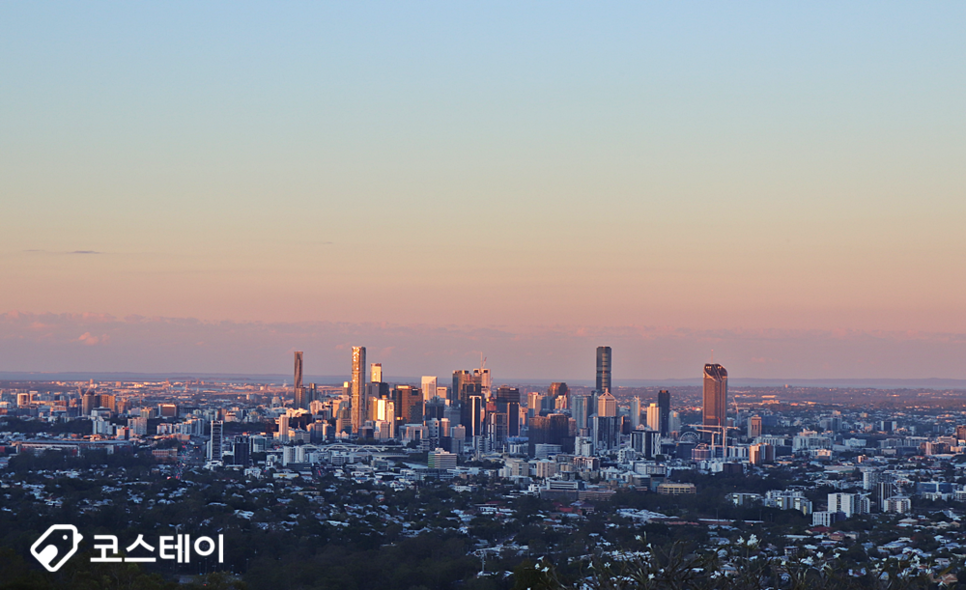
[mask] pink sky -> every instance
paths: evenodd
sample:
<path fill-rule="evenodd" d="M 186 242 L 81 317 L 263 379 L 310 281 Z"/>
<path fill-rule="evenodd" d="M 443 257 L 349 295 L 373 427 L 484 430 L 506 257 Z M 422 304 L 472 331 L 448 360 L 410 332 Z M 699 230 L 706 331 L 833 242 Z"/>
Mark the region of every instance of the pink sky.
<path fill-rule="evenodd" d="M 609 343 L 626 378 L 693 377 L 713 349 L 734 375 L 805 377 L 966 377 L 960 335 L 966 334 L 966 173 L 966 44 L 962 43 L 963 6 L 892 4 L 871 12 L 849 4 L 795 5 L 629 3 L 604 11 L 584 2 L 540 6 L 457 3 L 439 6 L 325 4 L 211 6 L 173 3 L 106 6 L 79 4 L 52 11 L 27 3 L 0 3 L 0 111 L 7 113 L 0 138 L 0 344 L 0 370 L 280 371 L 295 347 L 326 372 L 342 367 L 341 347 L 360 344 L 385 350 L 386 363 L 409 375 L 470 366 L 481 349 L 506 376 L 590 377 L 589 350 Z"/>
<path fill-rule="evenodd" d="M 304 350 L 306 373 L 314 375 L 338 375 L 348 373 L 351 345 L 367 345 L 370 361 L 382 363 L 388 379 L 428 374 L 446 377 L 455 369 L 477 367 L 481 351 L 498 379 L 554 379 L 589 380 L 594 376 L 595 348 L 599 345 L 613 346 L 616 379 L 696 378 L 714 348 L 715 360 L 725 365 L 733 376 L 767 378 L 966 378 L 966 334 L 936 333 L 800 330 L 696 330 L 630 326 L 620 327 L 476 328 L 472 327 L 318 322 L 283 323 L 205 322 L 193 319 L 132 317 L 120 318 L 105 315 L 39 314 L 6 314 L 0 317 L 0 371 L 233 372 L 247 374 L 288 374 L 293 350 Z"/>

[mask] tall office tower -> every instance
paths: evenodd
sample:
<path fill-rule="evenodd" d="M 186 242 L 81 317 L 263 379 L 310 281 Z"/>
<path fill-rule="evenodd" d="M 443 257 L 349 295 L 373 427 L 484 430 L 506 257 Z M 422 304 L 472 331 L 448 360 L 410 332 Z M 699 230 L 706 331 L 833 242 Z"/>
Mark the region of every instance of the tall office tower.
<path fill-rule="evenodd" d="M 221 461 L 223 457 L 223 421 L 211 420 L 211 435 L 208 448 L 208 461 Z"/>
<path fill-rule="evenodd" d="M 492 376 L 489 369 L 483 368 L 473 370 L 474 377 L 478 378 L 481 386 L 481 392 L 485 401 L 490 399 L 492 388 Z"/>
<path fill-rule="evenodd" d="M 536 444 L 548 444 L 561 445 L 563 453 L 572 453 L 574 449 L 574 438 L 570 433 L 570 422 L 565 414 L 551 414 L 547 416 L 538 416 L 532 419 L 529 430 L 528 449 L 530 456 L 535 456 Z"/>
<path fill-rule="evenodd" d="M 424 397 L 424 401 L 430 401 L 437 393 L 438 381 L 436 376 L 422 376 L 421 381 L 421 387 Z"/>
<path fill-rule="evenodd" d="M 706 364 L 704 368 L 703 393 L 703 426 L 723 427 L 727 426 L 727 381 L 728 375 L 726 369 L 719 364 Z"/>
<path fill-rule="evenodd" d="M 303 387 L 299 387 L 295 389 L 294 404 L 293 404 L 295 408 L 308 409 L 309 403 L 309 397 L 305 388 Z"/>
<path fill-rule="evenodd" d="M 496 393 L 496 411 L 507 415 L 507 436 L 520 436 L 520 431 L 519 427 L 520 421 L 520 394 L 519 389 L 506 386 L 500 386 Z"/>
<path fill-rule="evenodd" d="M 478 394 L 469 396 L 464 406 L 465 409 L 463 413 L 466 417 L 466 423 L 462 425 L 466 428 L 466 436 L 469 438 L 483 436 L 484 404 L 483 396 Z"/>
<path fill-rule="evenodd" d="M 527 395 L 527 414 L 528 418 L 532 418 L 534 416 L 540 415 L 542 408 L 542 403 L 543 395 L 537 392 L 529 392 Z"/>
<path fill-rule="evenodd" d="M 296 391 L 303 387 L 303 351 L 294 351 L 294 387 Z"/>
<path fill-rule="evenodd" d="M 636 429 L 640 426 L 641 422 L 641 401 L 637 396 L 631 400 L 630 409 L 630 414 L 631 426 L 632 430 Z"/>
<path fill-rule="evenodd" d="M 370 380 L 371 383 L 383 383 L 382 372 L 382 367 L 381 363 L 371 363 Z"/>
<path fill-rule="evenodd" d="M 422 393 L 420 389 L 409 385 L 397 385 L 394 389 L 392 395 L 394 403 L 396 417 L 403 424 L 415 424 L 422 423 L 424 416 L 424 403 Z"/>
<path fill-rule="evenodd" d="M 670 392 L 667 390 L 660 390 L 658 393 L 658 404 L 660 416 L 660 427 L 659 431 L 662 436 L 666 436 L 670 431 L 669 427 L 670 423 L 670 409 L 671 405 L 670 400 Z"/>
<path fill-rule="evenodd" d="M 279 442 L 284 443 L 288 443 L 291 432 L 290 425 L 290 417 L 287 413 L 279 416 L 277 419 L 278 429 L 278 434 Z"/>
<path fill-rule="evenodd" d="M 432 419 L 441 420 L 445 418 L 447 407 L 443 398 L 438 397 L 425 402 L 424 405 L 423 415 L 424 421 Z"/>
<path fill-rule="evenodd" d="M 636 430 L 631 432 L 631 447 L 646 458 L 652 459 L 658 454 L 660 454 L 661 447 L 660 440 L 660 433 L 655 431 L 643 430 Z"/>
<path fill-rule="evenodd" d="M 351 427 L 353 433 L 357 433 L 364 423 L 368 414 L 366 404 L 365 386 L 366 382 L 366 351 L 365 347 L 352 347 L 352 354 L 351 408 Z"/>
<path fill-rule="evenodd" d="M 596 376 L 596 390 L 602 392 L 611 390 L 612 352 L 611 347 L 603 346 L 597 347 Z"/>
<path fill-rule="evenodd" d="M 251 441 L 248 436 L 240 436 L 235 438 L 232 446 L 233 450 L 233 464 L 246 467 L 250 465 Z"/>
<path fill-rule="evenodd" d="M 576 428 L 579 430 L 589 428 L 589 417 L 591 413 L 590 407 L 591 396 L 575 394 L 571 398 L 572 414 L 576 422 Z"/>
<path fill-rule="evenodd" d="M 667 429 L 668 433 L 675 432 L 681 432 L 681 415 L 671 409 L 671 417 L 667 421 Z"/>
<path fill-rule="evenodd" d="M 566 408 L 568 407 L 567 403 L 569 399 L 569 388 L 565 382 L 553 382 L 548 389 L 548 394 L 554 401 L 554 408 L 562 407 L 560 406 L 559 398 L 564 397 L 562 408 Z"/>
<path fill-rule="evenodd" d="M 486 423 L 487 433 L 495 448 L 500 449 L 506 442 L 509 435 L 508 426 L 508 417 L 506 413 L 497 411 L 495 412 L 487 412 L 486 417 Z"/>
<path fill-rule="evenodd" d="M 459 370 L 453 372 L 453 390 L 450 394 L 459 402 L 461 413 L 460 423 L 467 428 L 467 436 L 478 436 L 482 434 L 479 429 L 475 430 L 471 429 L 472 413 L 469 400 L 471 396 L 478 396 L 482 401 L 483 397 L 482 386 L 482 375 L 477 372 L 476 374 L 463 370 Z"/>
<path fill-rule="evenodd" d="M 660 410 L 658 404 L 654 403 L 650 403 L 647 409 L 646 424 L 648 429 L 656 432 L 660 432 Z"/>
<path fill-rule="evenodd" d="M 616 416 L 604 416 L 596 415 L 591 418 L 591 426 L 592 436 L 596 450 L 607 450 L 617 448 L 620 438 L 620 417 Z"/>
<path fill-rule="evenodd" d="M 605 393 L 598 396 L 597 415 L 601 417 L 617 417 L 617 401 L 615 397 L 609 393 Z"/>
<path fill-rule="evenodd" d="M 680 432 L 681 428 L 681 421 L 679 413 L 676 411 L 671 411 L 669 416 L 668 425 L 668 432 L 671 433 L 676 432 Z"/>
<path fill-rule="evenodd" d="M 340 436 L 344 433 L 348 433 L 352 427 L 352 413 L 350 404 L 341 404 L 336 414 L 336 436 Z"/>
<path fill-rule="evenodd" d="M 749 418 L 748 425 L 747 433 L 748 437 L 753 439 L 762 436 L 762 420 L 760 416 L 756 415 Z"/>

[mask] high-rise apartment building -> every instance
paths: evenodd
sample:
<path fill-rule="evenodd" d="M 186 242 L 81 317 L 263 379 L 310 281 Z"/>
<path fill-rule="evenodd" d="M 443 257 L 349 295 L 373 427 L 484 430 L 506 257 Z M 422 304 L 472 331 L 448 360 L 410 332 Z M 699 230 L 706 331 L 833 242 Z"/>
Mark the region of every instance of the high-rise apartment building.
<path fill-rule="evenodd" d="M 366 383 L 366 351 L 365 347 L 352 347 L 352 354 L 351 401 L 351 425 L 353 433 L 357 433 L 364 423 L 367 416 L 366 397 L 365 387 Z"/>
<path fill-rule="evenodd" d="M 671 398 L 669 390 L 660 390 L 658 393 L 658 403 L 660 418 L 660 427 L 659 431 L 662 436 L 667 436 L 671 430 L 670 431 Z"/>
<path fill-rule="evenodd" d="M 294 387 L 296 391 L 303 387 L 303 351 L 294 351 Z"/>
<path fill-rule="evenodd" d="M 610 346 L 601 346 L 597 348 L 596 377 L 596 390 L 601 392 L 606 391 L 610 391 L 612 386 L 611 380 L 612 362 L 612 351 Z"/>
<path fill-rule="evenodd" d="M 748 437 L 753 439 L 762 436 L 762 418 L 757 415 L 749 417 L 748 424 L 747 433 Z"/>
<path fill-rule="evenodd" d="M 589 417 L 591 414 L 591 397 L 587 395 L 582 395 L 576 394 L 571 396 L 572 415 L 576 422 L 576 426 L 577 430 L 589 428 Z"/>
<path fill-rule="evenodd" d="M 631 429 L 633 430 L 638 428 L 641 423 L 641 401 L 637 396 L 631 400 L 630 407 L 630 413 Z"/>
<path fill-rule="evenodd" d="M 223 455 L 223 421 L 212 420 L 210 424 L 211 430 L 211 434 L 208 447 L 208 461 L 222 461 Z"/>
<path fill-rule="evenodd" d="M 703 426 L 726 427 L 727 423 L 726 417 L 727 411 L 727 382 L 728 374 L 725 368 L 719 364 L 706 364 L 704 368 L 703 393 Z"/>
<path fill-rule="evenodd" d="M 433 397 L 437 395 L 438 381 L 437 376 L 422 376 L 421 381 L 421 387 L 425 401 L 430 401 Z"/>
<path fill-rule="evenodd" d="M 647 409 L 647 428 L 652 431 L 660 432 L 660 412 L 658 404 L 654 403 L 650 403 Z"/>

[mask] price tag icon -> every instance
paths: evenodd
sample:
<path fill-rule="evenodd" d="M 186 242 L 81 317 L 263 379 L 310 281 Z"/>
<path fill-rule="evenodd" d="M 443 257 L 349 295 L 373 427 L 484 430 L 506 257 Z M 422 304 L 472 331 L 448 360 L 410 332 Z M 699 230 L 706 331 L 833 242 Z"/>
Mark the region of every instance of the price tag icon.
<path fill-rule="evenodd" d="M 74 525 L 55 524 L 48 528 L 46 532 L 31 546 L 30 552 L 49 572 L 55 572 L 60 569 L 69 558 L 75 554 L 83 537 Z"/>

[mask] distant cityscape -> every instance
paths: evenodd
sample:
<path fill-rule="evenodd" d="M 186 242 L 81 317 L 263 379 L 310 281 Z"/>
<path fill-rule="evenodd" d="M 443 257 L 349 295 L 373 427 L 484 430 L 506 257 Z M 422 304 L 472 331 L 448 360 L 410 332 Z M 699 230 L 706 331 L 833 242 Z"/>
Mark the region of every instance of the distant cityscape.
<path fill-rule="evenodd" d="M 777 387 L 729 389 L 727 368 L 713 362 L 703 366 L 703 387 L 659 388 L 615 387 L 612 348 L 597 347 L 594 387 L 555 382 L 541 389 L 524 384 L 496 385 L 484 358 L 477 368 L 456 370 L 446 379 L 424 375 L 418 383 L 394 383 L 379 362 L 367 364 L 366 348 L 352 348 L 349 382 L 322 385 L 304 382 L 305 355 L 294 352 L 292 385 L 191 381 L 119 382 L 3 382 L 0 397 L 0 462 L 7 501 L 17 488 L 52 511 L 66 505 L 56 486 L 34 484 L 33 478 L 77 477 L 84 456 L 141 458 L 150 471 L 121 471 L 127 483 L 180 482 L 228 478 L 250 491 L 268 483 L 274 497 L 332 488 L 332 477 L 348 486 L 340 495 L 367 489 L 395 495 L 444 487 L 460 494 L 484 494 L 493 510 L 478 505 L 442 528 L 474 540 L 471 553 L 519 564 L 521 549 L 514 536 L 486 539 L 466 525 L 482 515 L 504 521 L 522 516 L 507 507 L 527 497 L 545 503 L 544 514 L 553 527 L 582 527 L 592 513 L 653 530 L 673 531 L 698 526 L 708 549 L 729 532 L 753 527 L 761 538 L 770 538 L 772 555 L 808 555 L 859 547 L 868 563 L 919 554 L 935 577 L 966 551 L 957 529 L 965 505 L 966 392 L 959 390 L 896 390 Z M 943 525 L 931 551 L 917 549 L 914 532 Z M 64 466 L 40 477 L 37 470 L 23 471 L 24 462 L 50 461 L 57 456 Z M 357 513 L 323 521 L 337 528 L 373 512 L 360 504 Z M 309 511 L 339 515 L 349 508 L 330 501 Z M 234 518 L 249 524 L 257 514 L 240 501 Z M 633 508 L 628 493 L 655 499 L 651 508 Z M 402 518 L 403 536 L 428 533 Z M 268 516 L 264 530 L 295 526 Z M 855 519 L 863 519 L 863 534 L 848 536 Z M 767 522 L 764 511 L 798 516 Z M 703 507 L 688 503 L 687 497 L 714 499 Z M 880 543 L 869 540 L 887 529 L 892 536 Z M 87 497 L 82 514 L 99 505 Z M 744 514 L 741 519 L 722 516 L 722 510 Z M 128 495 L 124 501 L 148 502 L 146 497 Z M 246 568 L 236 563 L 233 570 L 245 576 Z M 103 466 L 84 477 L 99 478 Z"/>

